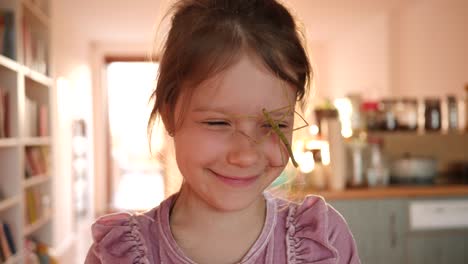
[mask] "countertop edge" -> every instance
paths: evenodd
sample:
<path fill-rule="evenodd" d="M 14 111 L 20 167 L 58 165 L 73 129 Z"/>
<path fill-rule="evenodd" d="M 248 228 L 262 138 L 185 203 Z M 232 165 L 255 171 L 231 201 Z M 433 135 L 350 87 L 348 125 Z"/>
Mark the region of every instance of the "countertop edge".
<path fill-rule="evenodd" d="M 419 198 L 461 196 L 468 196 L 468 185 L 442 185 L 440 186 L 395 186 L 385 187 L 363 188 L 346 189 L 342 191 L 331 191 L 301 190 L 291 191 L 288 195 L 289 198 L 293 200 L 302 200 L 302 198 L 308 195 L 316 195 L 324 197 L 326 201 L 342 200 L 365 199 L 405 198 Z"/>

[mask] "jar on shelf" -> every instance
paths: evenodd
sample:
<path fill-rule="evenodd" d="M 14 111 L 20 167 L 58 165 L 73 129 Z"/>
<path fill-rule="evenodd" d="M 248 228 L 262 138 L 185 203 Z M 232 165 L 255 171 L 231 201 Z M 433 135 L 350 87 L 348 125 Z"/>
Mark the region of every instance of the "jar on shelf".
<path fill-rule="evenodd" d="M 395 112 L 395 108 L 396 100 L 392 99 L 385 99 L 381 101 L 381 106 L 383 115 L 384 123 L 383 127 L 385 131 L 396 131 L 397 127 L 397 122 Z"/>
<path fill-rule="evenodd" d="M 351 114 L 351 121 L 350 119 L 351 124 L 351 128 L 353 132 L 353 134 L 357 134 L 361 131 L 365 129 L 364 124 L 362 119 L 363 119 L 360 108 L 362 104 L 362 98 L 360 94 L 350 94 L 346 96 L 351 104 L 352 111 Z"/>
<path fill-rule="evenodd" d="M 458 129 L 458 109 L 457 100 L 455 96 L 450 95 L 450 96 L 447 97 L 447 108 L 448 126 L 448 130 L 450 131 L 454 131 Z"/>
<path fill-rule="evenodd" d="M 434 98 L 426 98 L 424 102 L 425 104 L 425 109 L 424 113 L 425 119 L 425 130 L 428 131 L 440 131 L 441 129 L 441 103 L 440 99 Z"/>
<path fill-rule="evenodd" d="M 465 87 L 465 131 L 468 132 L 468 84 L 466 84 Z"/>
<path fill-rule="evenodd" d="M 396 102 L 395 109 L 396 120 L 397 126 L 397 130 L 402 131 L 413 131 L 417 130 L 418 126 L 418 103 L 416 99 L 408 98 L 404 98 Z"/>
<path fill-rule="evenodd" d="M 365 124 L 365 128 L 369 131 L 375 131 L 382 130 L 382 115 L 379 109 L 379 102 L 375 101 L 365 101 L 367 102 L 363 102 L 361 106 L 361 110 L 363 115 Z"/>

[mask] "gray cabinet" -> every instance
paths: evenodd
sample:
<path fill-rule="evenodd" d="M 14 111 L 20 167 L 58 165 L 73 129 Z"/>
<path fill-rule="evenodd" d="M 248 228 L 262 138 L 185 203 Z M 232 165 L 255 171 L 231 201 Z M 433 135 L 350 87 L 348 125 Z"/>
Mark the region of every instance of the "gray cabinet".
<path fill-rule="evenodd" d="M 413 233 L 408 235 L 408 259 L 407 263 L 412 264 L 417 264 L 421 263 L 428 264 L 440 264 L 444 263 L 457 264 L 464 264 L 468 263 L 468 231 L 464 230 L 465 231 L 449 231 L 423 232 Z"/>
<path fill-rule="evenodd" d="M 429 198 L 408 200 L 408 208 L 411 221 L 410 227 L 407 236 L 407 263 L 440 264 L 438 263 L 464 264 L 468 263 L 468 201 L 466 197 L 452 197 L 439 199 Z"/>
<path fill-rule="evenodd" d="M 409 223 L 409 204 L 412 199 L 397 199 L 361 200 L 345 200 L 333 201 L 329 203 L 344 216 L 355 238 L 362 264 L 374 263 L 383 264 L 389 263 L 424 264 L 468 264 L 468 228 L 428 230 L 410 230 Z"/>
<path fill-rule="evenodd" d="M 329 203 L 340 212 L 345 218 L 352 231 L 355 238 L 362 263 L 375 263 L 384 264 L 405 263 L 405 236 L 407 228 L 407 206 L 405 200 L 395 199 L 384 199 L 382 200 L 357 200 L 335 201 Z"/>

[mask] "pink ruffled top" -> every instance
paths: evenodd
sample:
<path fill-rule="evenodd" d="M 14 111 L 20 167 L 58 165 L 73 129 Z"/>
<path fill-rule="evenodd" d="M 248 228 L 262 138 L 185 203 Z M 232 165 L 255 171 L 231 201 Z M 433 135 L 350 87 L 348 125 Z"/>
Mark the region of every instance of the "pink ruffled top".
<path fill-rule="evenodd" d="M 265 263 L 288 263 L 292 264 L 309 263 L 319 264 L 344 263 L 360 263 L 354 239 L 343 217 L 320 197 L 316 196 L 307 196 L 301 204 L 294 203 L 273 197 L 266 192 L 265 197 L 267 202 L 266 217 L 263 229 L 257 240 L 240 262 L 244 264 Z M 187 257 L 177 244 L 171 232 L 169 222 L 169 213 L 176 196 L 171 196 L 157 207 L 143 214 L 118 213 L 101 217 L 92 227 L 92 231 L 94 242 L 89 251 L 85 264 L 139 264 L 162 263 L 168 264 L 177 263 L 196 263 Z"/>

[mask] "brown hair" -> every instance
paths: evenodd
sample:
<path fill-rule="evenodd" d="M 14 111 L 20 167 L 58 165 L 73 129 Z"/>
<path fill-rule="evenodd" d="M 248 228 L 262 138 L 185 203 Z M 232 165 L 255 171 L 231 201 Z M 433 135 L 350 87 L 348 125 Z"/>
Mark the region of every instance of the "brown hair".
<path fill-rule="evenodd" d="M 242 53 L 248 53 L 258 57 L 269 70 L 281 79 L 296 88 L 296 100 L 304 104 L 304 100 L 310 82 L 311 68 L 305 49 L 302 43 L 302 36 L 290 12 L 282 5 L 274 0 L 179 0 L 172 8 L 173 13 L 170 29 L 162 51 L 156 88 L 151 97 L 155 101 L 148 124 L 148 131 L 150 136 L 155 121 L 159 113 L 168 133 L 173 134 L 176 128 L 174 113 L 176 104 L 182 94 L 182 87 L 189 87 L 194 88 L 183 92 L 184 96 L 190 97 L 196 87 L 205 80 L 221 72 L 234 63 Z"/>

